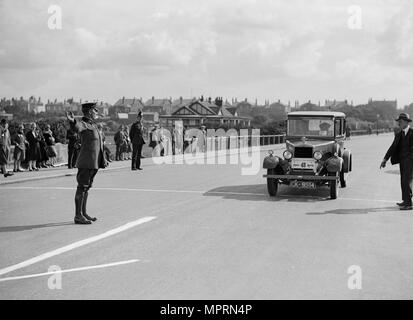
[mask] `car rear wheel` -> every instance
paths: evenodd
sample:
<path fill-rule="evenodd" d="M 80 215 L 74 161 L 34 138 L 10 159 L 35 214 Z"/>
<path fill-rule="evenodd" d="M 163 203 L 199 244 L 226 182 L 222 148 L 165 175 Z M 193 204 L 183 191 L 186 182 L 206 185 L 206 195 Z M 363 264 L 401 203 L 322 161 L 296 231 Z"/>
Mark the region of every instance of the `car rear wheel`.
<path fill-rule="evenodd" d="M 335 180 L 331 180 L 329 183 L 330 191 L 330 198 L 333 199 L 337 199 L 338 195 L 338 182 L 336 178 Z M 337 177 L 337 174 L 335 173 L 330 173 L 329 176 L 333 176 Z"/>
<path fill-rule="evenodd" d="M 278 189 L 278 180 L 273 178 L 267 178 L 267 186 L 268 192 L 270 196 L 275 197 L 277 193 Z M 275 169 L 268 169 L 268 175 L 271 175 L 275 174 Z"/>

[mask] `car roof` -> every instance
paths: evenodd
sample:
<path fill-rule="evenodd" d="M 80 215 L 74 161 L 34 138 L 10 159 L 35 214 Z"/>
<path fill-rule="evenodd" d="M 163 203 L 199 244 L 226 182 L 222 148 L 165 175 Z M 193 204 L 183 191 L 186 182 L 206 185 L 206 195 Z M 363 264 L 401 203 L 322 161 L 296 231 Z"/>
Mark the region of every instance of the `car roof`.
<path fill-rule="evenodd" d="M 318 116 L 341 117 L 345 117 L 345 114 L 341 112 L 325 111 L 295 111 L 297 112 L 292 112 L 288 113 L 288 116 Z"/>

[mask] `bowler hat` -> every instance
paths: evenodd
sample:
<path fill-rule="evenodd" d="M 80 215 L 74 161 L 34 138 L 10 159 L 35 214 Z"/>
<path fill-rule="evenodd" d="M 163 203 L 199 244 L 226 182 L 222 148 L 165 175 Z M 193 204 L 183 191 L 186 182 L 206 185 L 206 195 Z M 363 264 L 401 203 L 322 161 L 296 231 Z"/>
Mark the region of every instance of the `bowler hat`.
<path fill-rule="evenodd" d="M 408 122 L 412 122 L 412 118 L 411 120 L 409 114 L 405 113 L 400 113 L 399 117 L 396 119 L 395 119 L 396 121 L 403 120 L 407 121 Z"/>

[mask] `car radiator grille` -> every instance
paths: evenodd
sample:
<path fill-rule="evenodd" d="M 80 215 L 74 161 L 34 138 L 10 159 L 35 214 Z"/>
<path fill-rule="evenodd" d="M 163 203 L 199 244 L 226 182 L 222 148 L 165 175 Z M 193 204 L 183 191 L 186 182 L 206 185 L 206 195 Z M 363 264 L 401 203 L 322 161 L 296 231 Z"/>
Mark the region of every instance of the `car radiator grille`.
<path fill-rule="evenodd" d="M 312 158 L 313 156 L 312 147 L 296 147 L 294 151 L 294 157 L 297 158 Z"/>

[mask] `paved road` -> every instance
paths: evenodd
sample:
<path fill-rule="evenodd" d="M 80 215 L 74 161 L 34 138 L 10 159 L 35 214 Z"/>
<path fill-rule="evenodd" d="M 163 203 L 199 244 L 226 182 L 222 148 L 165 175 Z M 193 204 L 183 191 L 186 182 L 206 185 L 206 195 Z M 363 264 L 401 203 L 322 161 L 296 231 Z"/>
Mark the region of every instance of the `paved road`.
<path fill-rule="evenodd" d="M 389 167 L 378 171 L 380 160 L 392 139 L 391 135 L 355 137 L 347 143 L 354 153 L 354 171 L 348 178 L 348 188 L 341 189 L 337 200 L 328 200 L 328 189 L 312 191 L 294 190 L 282 187 L 278 198 L 268 197 L 262 170 L 256 175 L 241 175 L 241 165 L 146 165 L 144 172 L 131 172 L 126 169 L 98 174 L 90 198 L 90 213 L 98 215 L 99 221 L 90 226 L 77 226 L 72 224 L 75 177 L 65 177 L 0 186 L 0 295 L 1 299 L 301 299 L 350 299 L 413 298 L 413 212 L 399 212 L 394 202 L 400 200 L 398 167 Z M 27 278 L 21 277 L 44 273 L 55 265 L 68 272 L 62 274 L 62 288 L 52 290 L 48 286 L 57 275 L 46 275 Z M 362 290 L 349 290 L 349 266 L 361 267 Z M 9 277 L 18 277 L 7 281 L 1 280 Z M 96 266 L 101 268 L 77 269 Z"/>

